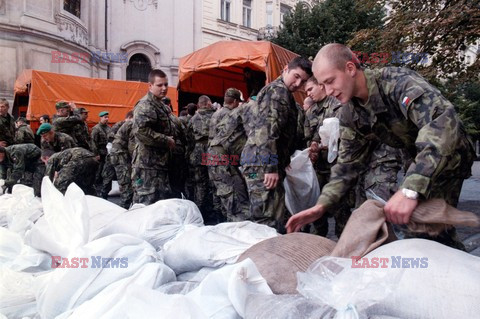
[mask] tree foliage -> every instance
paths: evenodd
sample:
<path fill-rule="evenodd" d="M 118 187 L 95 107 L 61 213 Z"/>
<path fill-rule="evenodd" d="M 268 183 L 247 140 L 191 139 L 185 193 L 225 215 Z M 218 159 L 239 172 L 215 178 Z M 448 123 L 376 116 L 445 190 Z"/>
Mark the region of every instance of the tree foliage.
<path fill-rule="evenodd" d="M 368 33 L 372 30 L 379 30 L 383 28 L 383 24 L 382 19 L 384 15 L 381 6 L 366 7 L 360 5 L 360 1 L 352 0 L 327 0 L 323 2 L 314 1 L 311 7 L 304 2 L 298 2 L 291 14 L 285 17 L 283 26 L 272 41 L 273 42 L 301 55 L 314 57 L 320 48 L 325 44 L 333 42 L 346 43 L 358 32 L 363 31 Z M 377 46 L 377 40 L 373 39 L 359 45 L 356 49 L 363 50 L 374 50 Z"/>

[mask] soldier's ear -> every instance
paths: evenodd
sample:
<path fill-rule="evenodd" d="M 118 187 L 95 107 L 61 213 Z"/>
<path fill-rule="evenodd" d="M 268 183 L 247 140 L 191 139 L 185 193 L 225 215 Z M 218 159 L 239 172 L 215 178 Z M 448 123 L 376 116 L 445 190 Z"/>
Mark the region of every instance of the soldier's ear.
<path fill-rule="evenodd" d="M 347 61 L 345 67 L 345 72 L 351 76 L 351 77 L 355 77 L 358 71 L 356 66 L 355 63 L 351 62 L 352 61 Z"/>

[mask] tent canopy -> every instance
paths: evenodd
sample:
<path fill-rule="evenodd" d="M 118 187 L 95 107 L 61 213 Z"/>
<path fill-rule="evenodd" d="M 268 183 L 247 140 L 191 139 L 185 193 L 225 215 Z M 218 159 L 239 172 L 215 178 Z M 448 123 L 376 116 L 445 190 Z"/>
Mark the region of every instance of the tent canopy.
<path fill-rule="evenodd" d="M 230 87 L 235 87 L 243 92 L 244 96 L 247 96 L 247 90 L 243 75 L 243 69 L 248 66 L 253 70 L 257 70 L 265 72 L 267 81 L 269 83 L 280 75 L 284 67 L 292 59 L 298 55 L 286 49 L 267 41 L 220 41 L 192 53 L 180 59 L 179 66 L 179 82 L 178 86 L 180 91 L 222 97 L 226 89 Z"/>
<path fill-rule="evenodd" d="M 55 103 L 60 100 L 70 101 L 75 103 L 79 107 L 84 107 L 90 111 L 89 120 L 97 121 L 99 113 L 104 110 L 108 110 L 110 114 L 109 122 L 114 123 L 123 120 L 127 112 L 133 108 L 137 101 L 145 95 L 148 91 L 148 83 L 128 81 L 120 81 L 94 78 L 90 78 L 61 74 L 32 70 L 24 70 L 17 79 L 15 83 L 14 92 L 15 96 L 29 96 L 27 115 L 27 119 L 32 120 L 38 120 L 42 114 L 55 114 Z M 174 112 L 177 112 L 177 92 L 175 87 L 170 87 L 167 95 L 172 101 Z"/>

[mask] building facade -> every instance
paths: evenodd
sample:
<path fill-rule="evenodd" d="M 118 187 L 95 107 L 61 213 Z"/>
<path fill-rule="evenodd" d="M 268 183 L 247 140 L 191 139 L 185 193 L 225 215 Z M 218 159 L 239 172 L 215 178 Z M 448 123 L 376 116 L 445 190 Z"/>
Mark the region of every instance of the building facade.
<path fill-rule="evenodd" d="M 12 101 L 15 78 L 25 69 L 35 69 L 51 72 L 97 78 L 106 78 L 118 80 L 136 80 L 145 81 L 150 68 L 161 68 L 167 75 L 171 86 L 176 86 L 178 79 L 178 63 L 180 58 L 194 51 L 220 40 L 237 40 L 244 41 L 269 39 L 281 24 L 284 16 L 294 7 L 298 0 L 0 0 L 0 84 L 0 96 Z"/>

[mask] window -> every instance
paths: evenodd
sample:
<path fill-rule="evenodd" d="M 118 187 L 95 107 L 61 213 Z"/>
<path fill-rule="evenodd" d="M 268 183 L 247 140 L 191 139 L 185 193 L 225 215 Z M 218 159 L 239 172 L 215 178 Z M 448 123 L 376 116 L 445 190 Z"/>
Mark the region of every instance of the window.
<path fill-rule="evenodd" d="M 135 54 L 130 58 L 129 63 L 127 67 L 127 81 L 135 81 L 148 82 L 148 75 L 151 70 L 151 64 L 149 60 L 145 55 L 141 54 Z"/>
<path fill-rule="evenodd" d="M 251 18 L 252 4 L 252 0 L 243 0 L 243 25 L 250 28 L 251 26 Z"/>
<path fill-rule="evenodd" d="M 81 7 L 81 0 L 64 0 L 64 10 L 74 15 L 80 19 L 81 15 L 80 17 L 81 11 L 80 12 Z"/>
<path fill-rule="evenodd" d="M 267 2 L 266 5 L 266 25 L 268 26 L 272 26 L 273 24 L 273 2 Z"/>
<path fill-rule="evenodd" d="M 281 4 L 280 13 L 280 25 L 283 25 L 284 19 L 286 15 L 290 14 L 291 8 L 288 6 Z"/>
<path fill-rule="evenodd" d="M 221 0 L 221 19 L 225 21 L 230 21 L 230 14 L 231 0 Z"/>

